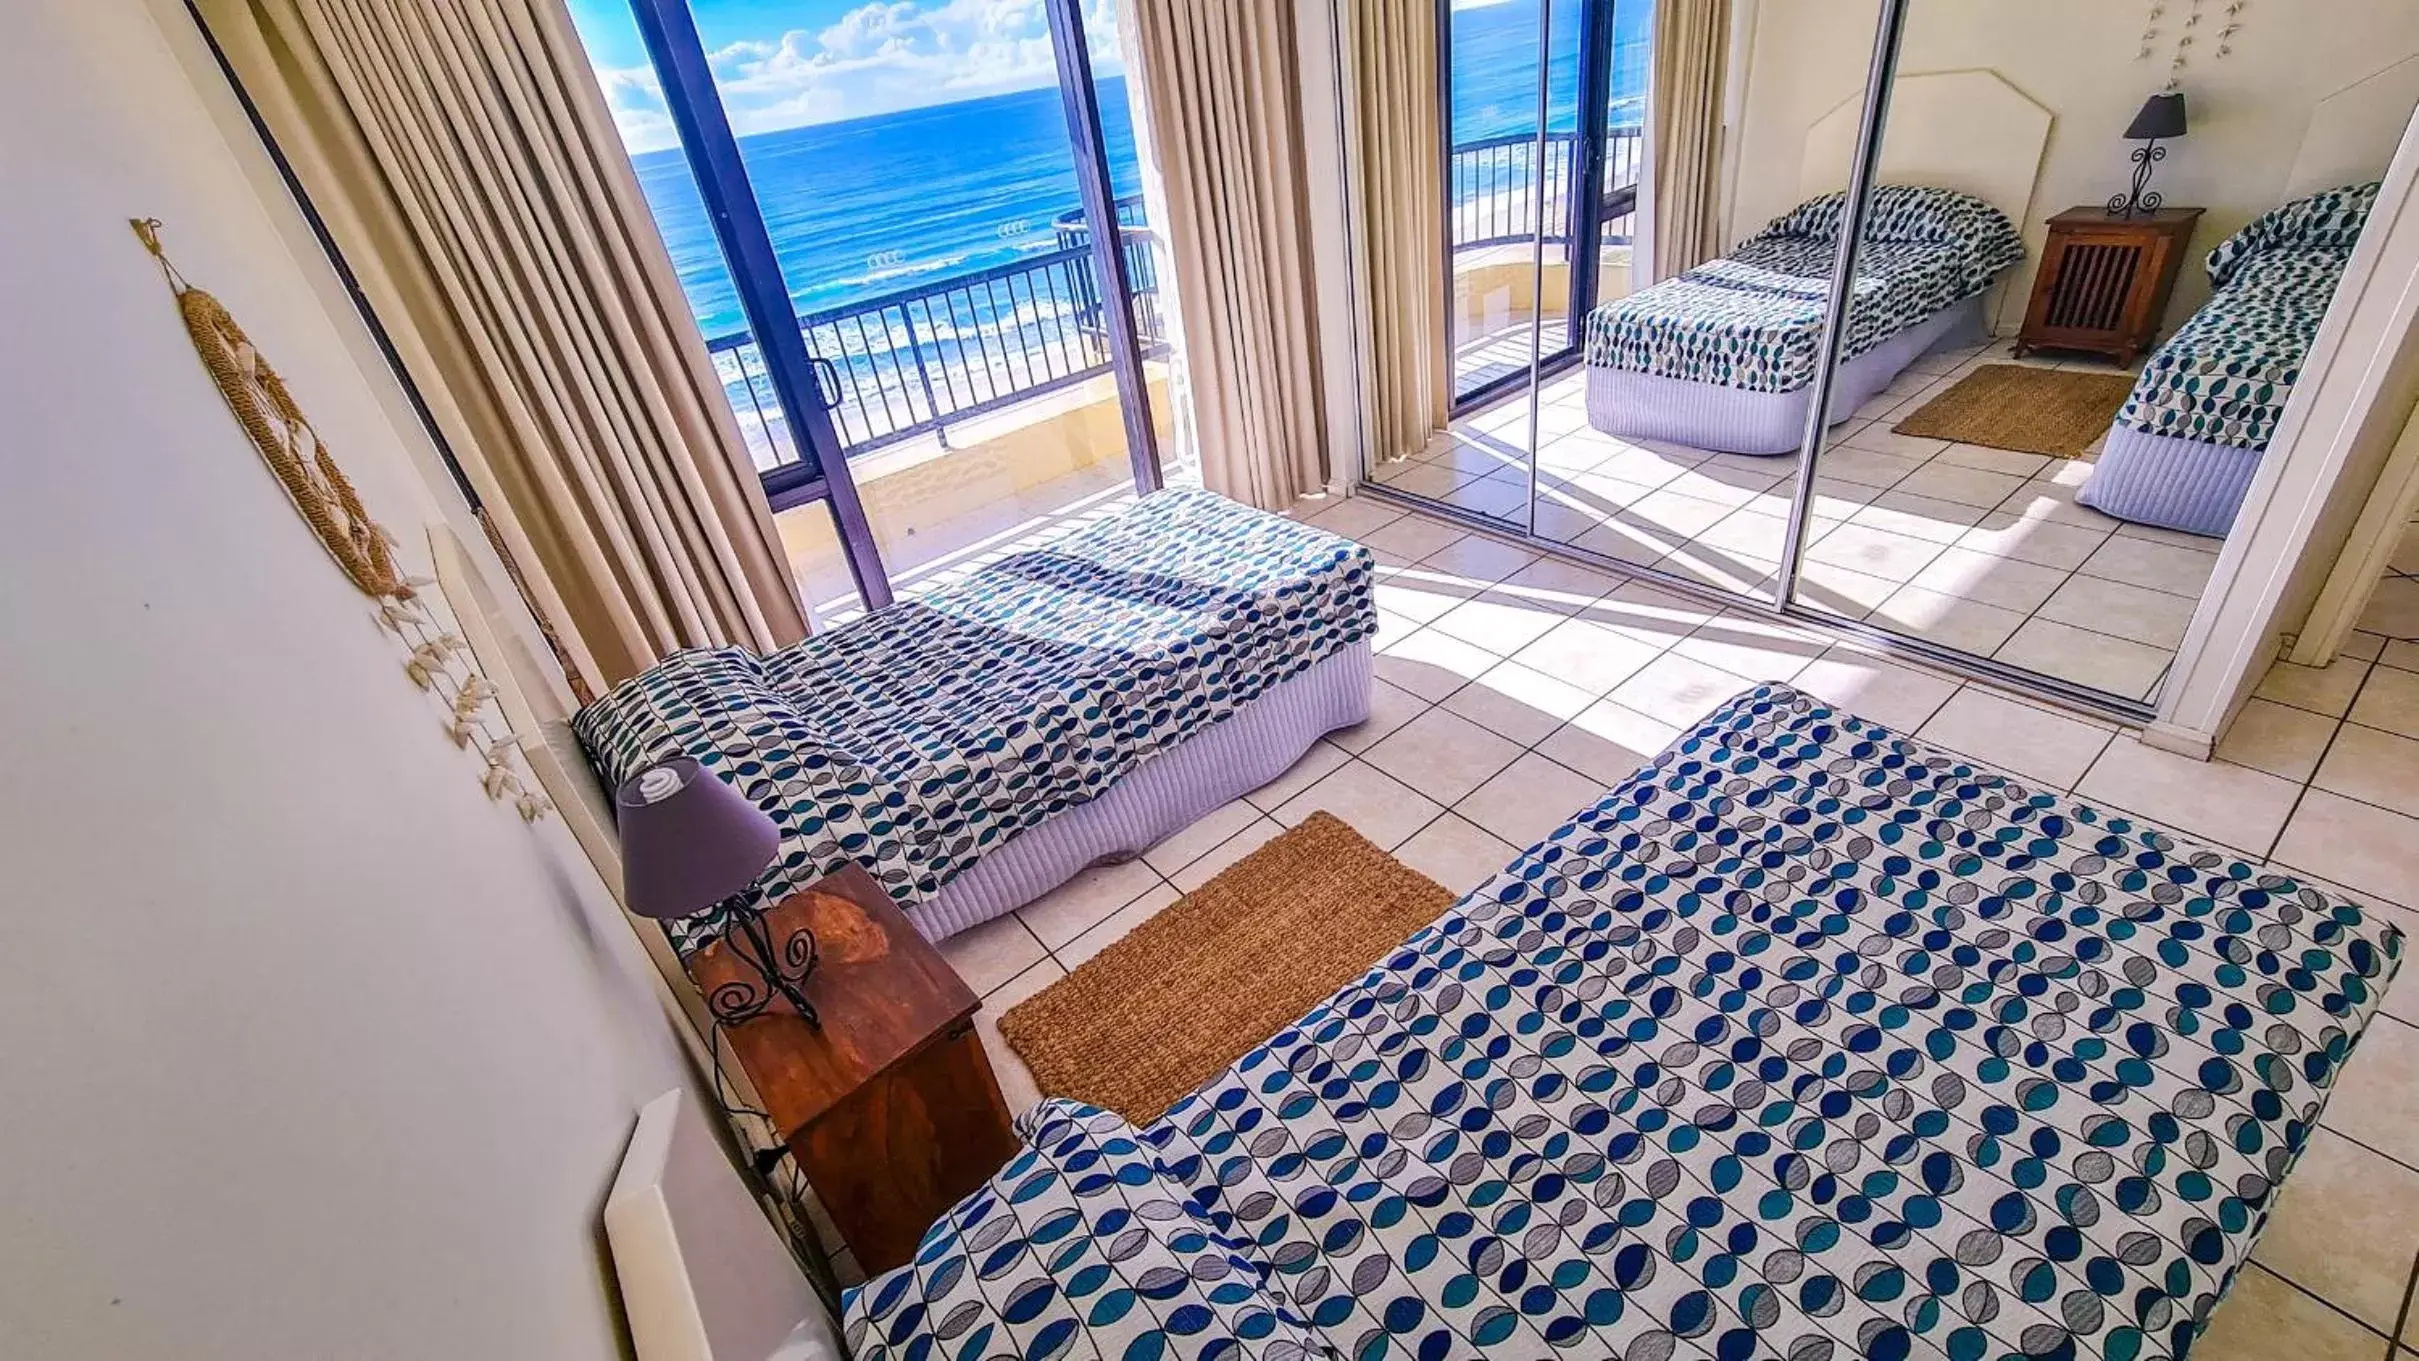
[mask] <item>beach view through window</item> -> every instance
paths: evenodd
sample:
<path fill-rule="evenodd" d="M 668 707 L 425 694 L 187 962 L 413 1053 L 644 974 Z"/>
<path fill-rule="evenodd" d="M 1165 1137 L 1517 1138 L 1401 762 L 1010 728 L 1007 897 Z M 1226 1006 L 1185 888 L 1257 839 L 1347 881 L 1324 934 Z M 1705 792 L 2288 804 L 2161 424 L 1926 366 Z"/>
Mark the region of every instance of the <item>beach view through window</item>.
<path fill-rule="evenodd" d="M 833 407 L 833 420 L 891 574 L 1132 489 L 1116 389 L 1048 22 L 1037 0 L 694 0 L 689 6 L 797 316 Z M 798 458 L 627 0 L 570 0 L 573 13 L 644 193 L 758 468 L 771 470 Z M 1455 6 L 1452 135 L 1458 160 L 1492 154 L 1461 146 L 1535 136 L 1540 65 L 1549 84 L 1549 127 L 1566 135 L 1576 120 L 1577 43 L 1560 42 L 1539 62 L 1539 0 Z M 1092 79 L 1148 378 L 1143 399 L 1167 446 L 1172 297 L 1147 210 L 1113 0 L 1083 0 Z M 1617 6 L 1612 121 L 1635 128 L 1643 98 L 1646 4 Z M 1458 213 L 1527 197 L 1538 158 L 1531 151 L 1480 176 L 1449 179 Z M 831 531 L 819 518 L 797 556 L 821 554 Z M 1578 6 L 1565 0 L 1554 27 L 1575 32 Z M 1548 175 L 1568 175 L 1567 154 L 1546 157 Z M 1549 185 L 1553 213 L 1571 191 Z"/>

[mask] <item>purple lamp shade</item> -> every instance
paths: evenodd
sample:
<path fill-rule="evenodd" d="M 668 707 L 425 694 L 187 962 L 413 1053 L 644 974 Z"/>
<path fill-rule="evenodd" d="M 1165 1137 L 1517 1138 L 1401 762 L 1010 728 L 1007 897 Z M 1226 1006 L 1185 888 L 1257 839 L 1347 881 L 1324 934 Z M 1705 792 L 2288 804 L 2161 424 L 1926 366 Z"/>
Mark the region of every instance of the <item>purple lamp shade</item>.
<path fill-rule="evenodd" d="M 2123 135 L 2126 140 L 2163 140 L 2181 138 L 2187 134 L 2186 100 L 2181 92 L 2164 92 L 2150 96 L 2135 116 Z"/>
<path fill-rule="evenodd" d="M 629 911 L 652 918 L 672 920 L 702 912 L 747 888 L 773 860 L 781 836 L 773 820 L 741 793 L 688 757 L 678 757 L 638 773 L 616 791 L 616 813 L 623 845 L 625 900 Z"/>

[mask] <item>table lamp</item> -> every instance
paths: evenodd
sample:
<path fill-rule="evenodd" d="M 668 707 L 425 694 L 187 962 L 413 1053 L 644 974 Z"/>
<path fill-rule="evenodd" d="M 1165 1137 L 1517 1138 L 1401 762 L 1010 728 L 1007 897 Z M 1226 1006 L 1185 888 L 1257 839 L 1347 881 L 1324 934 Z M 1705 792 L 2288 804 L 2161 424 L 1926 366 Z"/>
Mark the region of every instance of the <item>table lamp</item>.
<path fill-rule="evenodd" d="M 2145 192 L 2154 165 L 2167 154 L 2158 141 L 2183 137 L 2187 129 L 2184 94 L 2173 91 L 2150 95 L 2123 134 L 2125 139 L 2143 143 L 2130 154 L 2135 167 L 2129 192 L 2111 197 L 2107 204 L 2108 215 L 2127 217 L 2156 213 L 2164 200 L 2158 192 Z"/>
<path fill-rule="evenodd" d="M 616 791 L 616 814 L 623 845 L 625 905 L 634 913 L 660 921 L 687 918 L 720 908 L 725 919 L 724 940 L 732 955 L 757 973 L 763 987 L 737 981 L 716 987 L 706 1000 L 717 1022 L 732 1026 L 763 1013 L 778 994 L 811 1026 L 819 1027 L 819 1016 L 802 989 L 818 958 L 814 934 L 801 925 L 776 946 L 762 909 L 746 892 L 775 857 L 781 834 L 771 818 L 743 794 L 687 757 L 677 757 L 637 773 Z"/>

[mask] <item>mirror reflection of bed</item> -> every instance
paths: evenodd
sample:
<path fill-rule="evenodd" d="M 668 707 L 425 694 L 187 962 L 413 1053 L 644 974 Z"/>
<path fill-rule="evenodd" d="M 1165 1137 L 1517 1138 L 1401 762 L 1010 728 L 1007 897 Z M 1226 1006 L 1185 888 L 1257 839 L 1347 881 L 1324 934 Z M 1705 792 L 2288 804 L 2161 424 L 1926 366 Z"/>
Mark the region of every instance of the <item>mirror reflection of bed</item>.
<path fill-rule="evenodd" d="M 2419 100 L 2419 17 L 2363 6 L 2323 33 L 2281 30 L 2286 15 L 2183 3 L 2163 18 L 2107 5 L 1916 0 L 1909 11 L 1876 167 L 1882 198 L 1920 188 L 1956 195 L 1925 221 L 1877 198 L 1860 252 L 1857 294 L 1792 597 L 1800 605 L 2124 701 L 2154 703 L 2361 231 L 2373 190 Z M 1634 293 L 1599 293 L 1572 362 L 1540 365 L 1533 417 L 1525 384 L 1464 413 L 1418 457 L 1374 468 L 1374 479 L 1505 523 L 1604 560 L 1770 601 L 1779 587 L 1814 338 L 1836 238 L 1807 207 L 1846 184 L 1859 130 L 1873 7 L 1823 1 L 1757 8 L 1729 47 L 1721 253 L 1682 276 L 1640 260 Z M 2165 212 L 2110 212 L 2144 150 Z M 1794 317 L 1771 296 L 1814 294 Z M 1702 342 L 1707 326 L 1729 326 L 1727 349 Z M 1985 248 L 2001 232 L 2014 243 L 2011 262 Z"/>
<path fill-rule="evenodd" d="M 2126 63 L 2125 81 L 2086 87 L 1962 8 L 1917 0 L 1881 150 L 1883 177 L 1975 188 L 2020 224 L 2027 256 L 1992 299 L 1993 344 L 1985 350 L 1934 352 L 1836 434 L 1818 471 L 1887 487 L 1809 548 L 1799 600 L 1820 609 L 2120 699 L 2156 697 L 2365 221 L 2374 186 L 2419 94 L 2419 61 L 2379 59 L 2322 75 L 2275 60 L 2283 41 L 2242 24 L 2218 58 L 2213 29 L 2196 48 L 2137 38 L 2152 56 Z M 1807 173 L 1822 154 L 1843 159 L 1852 133 L 1819 122 L 1807 138 Z M 2165 201 L 2107 201 L 2129 191 L 2134 152 L 2152 156 L 2146 189 Z M 2009 174 L 2044 123 L 2036 174 Z M 1997 159 L 2005 186 L 1958 180 Z"/>

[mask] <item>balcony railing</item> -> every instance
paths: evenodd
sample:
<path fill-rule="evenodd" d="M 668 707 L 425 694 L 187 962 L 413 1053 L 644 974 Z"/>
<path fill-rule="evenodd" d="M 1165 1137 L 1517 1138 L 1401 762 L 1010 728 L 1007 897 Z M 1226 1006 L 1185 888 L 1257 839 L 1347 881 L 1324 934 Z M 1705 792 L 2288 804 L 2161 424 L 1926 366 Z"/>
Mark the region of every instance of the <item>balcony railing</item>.
<path fill-rule="evenodd" d="M 809 314 L 801 322 L 842 446 L 850 455 L 871 451 L 1110 372 L 1102 297 L 1087 245 L 1078 243 L 997 267 Z M 712 338 L 707 345 L 760 472 L 795 462 L 798 455 L 751 334 L 742 332 Z M 1148 240 L 1128 239 L 1128 267 L 1134 280 L 1136 327 L 1148 357 L 1164 352 L 1165 333 Z"/>
<path fill-rule="evenodd" d="M 1542 220 L 1533 186 L 1540 157 L 1539 138 L 1532 132 L 1455 145 L 1446 174 L 1455 252 L 1533 240 L 1541 235 L 1549 243 L 1567 243 L 1574 215 L 1573 168 L 1577 138 L 1576 132 L 1548 132 L 1543 151 L 1546 189 Z M 1614 127 L 1607 131 L 1605 187 L 1611 192 L 1635 186 L 1642 166 L 1642 128 Z M 1626 225 L 1608 217 L 1607 241 L 1626 242 Z"/>
<path fill-rule="evenodd" d="M 977 416 L 1111 372 L 1101 291 L 1090 256 L 1088 231 L 1078 210 L 1055 219 L 1055 249 L 1004 265 L 808 314 L 801 324 L 842 445 L 849 455 L 878 450 Z M 1537 233 L 1536 203 L 1528 187 L 1538 156 L 1536 138 L 1496 138 L 1455 147 L 1451 175 L 1455 252 L 1530 238 Z M 797 462 L 798 454 L 751 335 L 745 331 L 711 338 L 707 346 L 760 472 Z M 1136 328 L 1148 357 L 1164 354 L 1167 343 L 1151 235 L 1138 196 L 1116 203 L 1133 290 Z M 1567 240 L 1570 223 L 1572 135 L 1548 137 L 1547 241 Z M 1637 128 L 1612 130 L 1608 185 L 1635 185 L 1641 144 Z"/>

